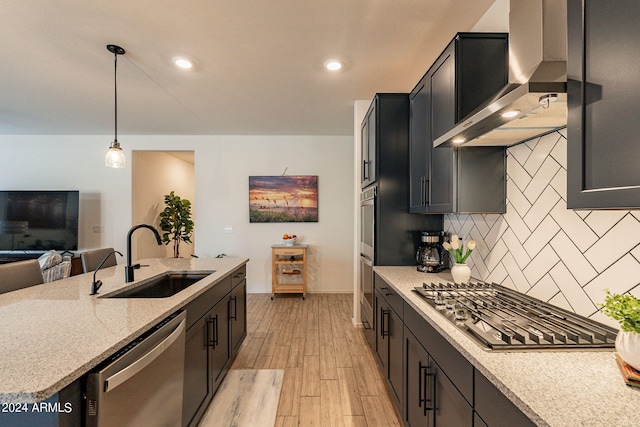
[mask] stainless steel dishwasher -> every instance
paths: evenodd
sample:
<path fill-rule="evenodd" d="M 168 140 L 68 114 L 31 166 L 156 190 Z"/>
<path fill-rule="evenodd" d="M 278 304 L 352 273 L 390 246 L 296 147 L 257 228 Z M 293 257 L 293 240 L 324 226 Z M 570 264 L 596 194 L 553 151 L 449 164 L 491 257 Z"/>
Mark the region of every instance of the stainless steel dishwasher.
<path fill-rule="evenodd" d="M 176 427 L 181 425 L 184 370 L 186 312 L 182 311 L 169 317 L 110 358 L 103 366 L 88 374 L 86 392 L 86 427 L 137 426 L 157 426 Z"/>

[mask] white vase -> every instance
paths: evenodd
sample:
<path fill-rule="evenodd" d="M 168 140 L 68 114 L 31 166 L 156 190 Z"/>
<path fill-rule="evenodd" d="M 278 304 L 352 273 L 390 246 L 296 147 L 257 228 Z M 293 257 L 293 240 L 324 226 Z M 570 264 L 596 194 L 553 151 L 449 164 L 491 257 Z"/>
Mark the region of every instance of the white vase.
<path fill-rule="evenodd" d="M 471 275 L 471 271 L 469 266 L 465 263 L 460 264 L 456 263 L 451 269 L 451 273 L 453 277 L 454 283 L 468 283 Z"/>
<path fill-rule="evenodd" d="M 632 332 L 619 331 L 615 343 L 616 351 L 625 362 L 633 367 L 637 370 L 640 370 L 640 333 Z"/>

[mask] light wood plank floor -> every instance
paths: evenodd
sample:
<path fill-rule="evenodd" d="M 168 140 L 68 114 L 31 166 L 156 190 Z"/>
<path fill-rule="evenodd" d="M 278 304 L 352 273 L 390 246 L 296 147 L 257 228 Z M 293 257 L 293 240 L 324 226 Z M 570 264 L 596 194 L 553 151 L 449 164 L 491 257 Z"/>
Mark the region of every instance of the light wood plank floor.
<path fill-rule="evenodd" d="M 274 300 L 270 300 L 270 294 L 247 294 L 247 336 L 231 369 L 284 369 L 285 375 L 276 420 L 276 426 L 330 426 L 389 427 L 402 425 L 394 409 L 372 352 L 366 342 L 362 329 L 354 328 L 351 321 L 353 298 L 352 294 L 307 294 L 305 301 L 298 295 L 278 295 Z"/>

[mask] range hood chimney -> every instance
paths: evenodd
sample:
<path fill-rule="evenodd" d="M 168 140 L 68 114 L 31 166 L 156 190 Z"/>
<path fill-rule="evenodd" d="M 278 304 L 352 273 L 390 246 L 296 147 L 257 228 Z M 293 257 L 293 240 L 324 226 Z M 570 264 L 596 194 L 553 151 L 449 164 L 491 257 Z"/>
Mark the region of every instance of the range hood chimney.
<path fill-rule="evenodd" d="M 566 2 L 554 0 L 511 0 L 509 16 L 509 84 L 494 97 L 470 115 L 462 120 L 452 129 L 434 141 L 434 147 L 462 145 L 469 146 L 510 146 L 550 132 L 566 126 L 567 109 L 566 96 L 567 69 L 566 65 L 567 51 L 567 25 Z"/>

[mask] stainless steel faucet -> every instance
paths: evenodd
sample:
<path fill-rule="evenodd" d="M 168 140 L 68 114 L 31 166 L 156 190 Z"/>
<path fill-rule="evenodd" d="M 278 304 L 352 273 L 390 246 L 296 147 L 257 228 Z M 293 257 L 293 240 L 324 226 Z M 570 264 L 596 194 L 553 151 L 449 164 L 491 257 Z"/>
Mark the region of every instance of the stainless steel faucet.
<path fill-rule="evenodd" d="M 91 288 L 91 292 L 90 295 L 95 295 L 97 294 L 99 289 L 102 285 L 102 281 L 98 280 L 97 282 L 96 280 L 96 275 L 98 271 L 103 265 L 109 257 L 113 255 L 115 257 L 116 252 L 118 255 L 123 256 L 123 254 L 117 250 L 113 250 L 108 253 L 100 263 L 94 271 L 93 280 Z"/>
<path fill-rule="evenodd" d="M 140 228 L 147 228 L 151 230 L 154 234 L 156 238 L 158 245 L 162 245 L 162 241 L 159 232 L 153 227 L 149 225 L 145 224 L 134 225 L 128 232 L 127 237 L 127 264 L 125 268 L 125 281 L 130 282 L 134 281 L 134 270 L 138 269 L 142 266 L 139 264 L 132 265 L 131 237 L 134 231 Z"/>

